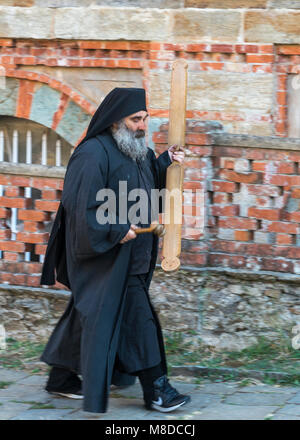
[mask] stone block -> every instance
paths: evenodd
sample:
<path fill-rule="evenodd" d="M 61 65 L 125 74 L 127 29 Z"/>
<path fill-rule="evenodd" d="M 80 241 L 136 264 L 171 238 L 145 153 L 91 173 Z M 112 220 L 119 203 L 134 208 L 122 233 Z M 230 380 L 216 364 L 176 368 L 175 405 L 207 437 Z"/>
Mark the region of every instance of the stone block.
<path fill-rule="evenodd" d="M 88 126 L 91 116 L 86 113 L 76 104 L 72 101 L 70 101 L 64 114 L 57 127 L 56 132 L 65 139 L 72 144 L 74 144 L 82 134 Z"/>
<path fill-rule="evenodd" d="M 166 10 L 148 9 L 142 9 L 122 8 L 118 9 L 117 14 L 115 8 L 105 7 L 94 7 L 88 10 L 84 7 L 76 8 L 59 8 L 55 10 L 55 19 L 54 30 L 55 38 L 106 40 L 166 40 L 168 36 L 169 20 L 169 14 Z"/>
<path fill-rule="evenodd" d="M 268 3 L 268 7 L 271 8 L 277 8 L 296 9 L 300 9 L 300 5 L 299 0 L 269 0 Z"/>
<path fill-rule="evenodd" d="M 187 110 L 208 111 L 217 111 L 224 112 L 240 116 L 241 111 L 245 113 L 248 111 L 255 112 L 256 115 L 270 113 L 272 108 L 273 90 L 273 78 L 272 74 L 257 75 L 236 73 L 212 72 L 204 71 L 206 72 L 190 72 L 188 78 Z M 171 76 L 170 72 L 164 71 L 150 71 L 150 104 L 152 108 L 165 109 L 169 109 L 170 84 Z"/>
<path fill-rule="evenodd" d="M 267 6 L 268 0 L 185 0 L 185 7 L 194 8 L 221 8 L 219 9 L 228 8 L 266 8 Z"/>
<path fill-rule="evenodd" d="M 197 10 L 191 9 L 181 10 L 175 11 L 170 11 L 170 15 L 172 19 L 173 26 L 170 32 L 172 38 L 177 42 L 183 41 L 202 42 L 212 41 L 231 42 L 238 41 L 240 33 L 241 15 L 241 11 L 208 10 L 199 9 Z"/>
<path fill-rule="evenodd" d="M 30 8 L 18 7 L 0 6 L 0 37 L 9 38 L 31 38 L 48 39 L 53 37 L 52 31 L 53 11 L 52 9 L 34 7 Z"/>
<path fill-rule="evenodd" d="M 6 77 L 5 80 L 5 87 L 0 89 L 0 115 L 7 115 L 14 116 L 16 112 L 16 106 L 19 87 L 19 81 L 13 78 Z M 0 30 L 1 28 L 1 10 L 0 12 Z M 1 29 L 0 32 L 1 34 Z"/>
<path fill-rule="evenodd" d="M 33 98 L 30 115 L 30 119 L 48 127 L 52 127 L 52 121 L 53 115 L 58 109 L 60 102 L 60 92 L 57 91 L 49 87 L 50 86 L 40 84 L 40 87 L 38 87 L 33 96 Z"/>
<path fill-rule="evenodd" d="M 275 43 L 288 44 L 300 44 L 300 11 L 291 11 L 281 10 L 273 11 L 267 10 L 269 11 L 246 11 L 244 20 L 245 36 L 245 42 L 252 42 Z"/>

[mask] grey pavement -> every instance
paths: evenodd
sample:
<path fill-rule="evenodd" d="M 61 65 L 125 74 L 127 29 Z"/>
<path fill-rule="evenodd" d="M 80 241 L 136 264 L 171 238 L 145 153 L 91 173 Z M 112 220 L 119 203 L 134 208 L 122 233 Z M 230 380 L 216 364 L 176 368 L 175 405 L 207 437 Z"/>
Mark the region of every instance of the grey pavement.
<path fill-rule="evenodd" d="M 101 414 L 82 411 L 82 400 L 75 400 L 52 396 L 43 389 L 48 378 L 44 375 L 33 375 L 26 372 L 0 368 L 0 420 L 146 420 L 270 420 L 300 420 L 300 387 L 272 385 L 267 385 L 254 380 L 247 386 L 242 386 L 243 382 L 213 382 L 206 380 L 197 381 L 195 378 L 171 377 L 170 382 L 182 393 L 189 394 L 192 399 L 190 403 L 171 413 L 164 413 L 146 410 L 143 405 L 142 392 L 139 382 L 127 388 L 111 387 L 108 411 Z"/>

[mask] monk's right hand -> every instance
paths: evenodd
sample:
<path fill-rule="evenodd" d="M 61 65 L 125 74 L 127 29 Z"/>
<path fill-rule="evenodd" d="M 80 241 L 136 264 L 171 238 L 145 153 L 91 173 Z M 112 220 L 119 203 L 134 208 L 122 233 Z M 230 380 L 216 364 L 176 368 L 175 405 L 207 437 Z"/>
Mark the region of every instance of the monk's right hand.
<path fill-rule="evenodd" d="M 137 237 L 137 234 L 135 233 L 135 229 L 139 228 L 135 225 L 133 225 L 131 224 L 130 228 L 126 235 L 119 243 L 123 244 L 128 241 Z"/>

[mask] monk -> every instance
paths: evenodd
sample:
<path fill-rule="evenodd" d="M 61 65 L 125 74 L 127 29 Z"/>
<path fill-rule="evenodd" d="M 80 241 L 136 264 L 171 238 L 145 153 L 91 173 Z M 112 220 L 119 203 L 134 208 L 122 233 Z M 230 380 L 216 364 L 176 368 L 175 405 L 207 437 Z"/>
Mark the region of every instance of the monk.
<path fill-rule="evenodd" d="M 72 291 L 67 308 L 57 324 L 40 359 L 52 366 L 46 387 L 47 391 L 54 394 L 83 399 L 83 410 L 91 412 L 107 412 L 110 385 L 131 385 L 138 378 L 142 386 L 145 407 L 163 412 L 172 411 L 190 401 L 190 396 L 181 394 L 169 383 L 162 330 L 149 296 L 149 288 L 156 262 L 158 250 L 158 237 L 151 233 L 135 234 L 136 227 L 148 227 L 151 222 L 151 189 L 161 190 L 165 187 L 167 167 L 175 160 L 182 162 L 184 158 L 184 150 L 171 146 L 157 158 L 152 149 L 146 146 L 145 137 L 148 116 L 144 88 L 115 88 L 105 98 L 91 119 L 85 138 L 76 147 L 68 163 L 61 200 L 51 232 L 46 252 L 41 279 L 41 285 L 52 285 L 58 280 Z M 131 190 L 142 189 L 148 197 L 143 207 L 147 215 L 144 221 L 133 222 L 120 211 L 120 204 L 126 202 L 127 214 L 134 206 L 134 200 L 128 196 Z M 100 195 L 105 188 L 117 195 L 111 222 L 98 221 L 106 203 Z M 120 193 L 120 182 L 124 182 Z"/>

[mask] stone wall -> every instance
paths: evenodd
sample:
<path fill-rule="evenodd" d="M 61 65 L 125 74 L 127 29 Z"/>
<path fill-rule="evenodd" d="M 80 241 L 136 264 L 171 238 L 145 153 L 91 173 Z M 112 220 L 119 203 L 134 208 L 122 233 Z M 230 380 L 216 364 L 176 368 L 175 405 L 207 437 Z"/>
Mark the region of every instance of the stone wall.
<path fill-rule="evenodd" d="M 165 1 L 159 4 L 164 7 L 144 7 L 146 2 L 142 2 L 140 7 L 136 7 L 136 3 L 125 2 L 125 7 L 115 3 L 115 7 L 102 6 L 100 2 L 91 4 L 87 7 L 83 2 L 77 3 L 77 7 L 72 7 L 69 2 L 68 7 L 59 7 L 55 6 L 42 1 L 30 2 L 32 7 L 12 6 L 18 2 L 2 1 L 0 5 L 0 38 L 68 39 L 119 40 L 135 40 L 185 43 L 214 42 L 237 43 L 246 42 L 288 44 L 300 44 L 299 21 L 299 3 L 294 1 L 279 2 L 265 1 L 224 2 L 218 1 L 195 2 L 191 1 L 185 3 L 188 7 L 170 7 L 171 2 Z M 155 2 L 152 6 L 157 6 L 159 2 Z M 10 6 L 4 5 L 10 2 Z M 232 7 L 235 2 L 236 8 Z"/>
<path fill-rule="evenodd" d="M 298 277 L 273 273 L 254 274 L 249 271 L 216 269 L 199 271 L 182 267 L 176 274 L 167 274 L 158 267 L 155 271 L 150 290 L 151 299 L 158 314 L 165 335 L 172 335 L 179 331 L 186 341 L 193 342 L 196 349 L 198 341 L 217 350 L 240 350 L 258 342 L 258 337 L 262 336 L 271 341 L 276 341 L 283 337 L 293 338 L 292 327 L 300 321 L 300 281 Z M 65 308 L 70 296 L 69 292 L 61 290 L 34 288 L 28 288 L 20 286 L 6 286 L 2 284 L 0 288 L 0 322 L 5 328 L 7 337 L 21 340 L 46 341 Z"/>

